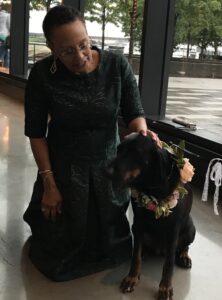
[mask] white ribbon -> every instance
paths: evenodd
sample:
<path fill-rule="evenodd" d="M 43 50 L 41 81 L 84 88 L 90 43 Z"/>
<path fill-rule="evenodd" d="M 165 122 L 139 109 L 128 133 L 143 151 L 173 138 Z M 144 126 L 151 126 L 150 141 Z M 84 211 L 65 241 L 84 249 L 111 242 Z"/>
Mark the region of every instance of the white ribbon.
<path fill-rule="evenodd" d="M 214 180 L 215 185 L 214 202 L 214 213 L 217 215 L 219 215 L 218 209 L 219 189 L 220 185 L 221 187 L 222 175 L 222 159 L 218 158 L 215 158 L 211 160 L 208 166 L 204 186 L 202 197 L 202 201 L 207 201 L 208 196 L 209 180 L 210 178 L 213 182 Z M 216 162 L 213 166 L 213 164 L 216 160 Z M 211 173 L 210 171 L 211 168 Z"/>

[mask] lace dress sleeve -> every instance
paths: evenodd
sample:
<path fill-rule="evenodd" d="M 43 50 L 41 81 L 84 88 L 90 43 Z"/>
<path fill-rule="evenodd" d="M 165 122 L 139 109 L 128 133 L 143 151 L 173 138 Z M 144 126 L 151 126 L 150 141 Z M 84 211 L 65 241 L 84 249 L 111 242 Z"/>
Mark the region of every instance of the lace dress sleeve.
<path fill-rule="evenodd" d="M 144 111 L 142 107 L 139 90 L 138 87 L 134 74 L 130 65 L 125 57 L 122 57 L 121 67 L 122 87 L 121 108 L 121 112 L 124 120 L 126 124 L 129 124 L 131 120 L 138 117 L 145 116 Z"/>
<path fill-rule="evenodd" d="M 35 65 L 32 70 L 28 79 L 28 80 L 25 92 L 25 135 L 31 138 L 40 138 L 45 137 L 47 129 L 48 113 L 48 98 L 46 90 L 42 79 L 42 75 L 37 66 Z"/>

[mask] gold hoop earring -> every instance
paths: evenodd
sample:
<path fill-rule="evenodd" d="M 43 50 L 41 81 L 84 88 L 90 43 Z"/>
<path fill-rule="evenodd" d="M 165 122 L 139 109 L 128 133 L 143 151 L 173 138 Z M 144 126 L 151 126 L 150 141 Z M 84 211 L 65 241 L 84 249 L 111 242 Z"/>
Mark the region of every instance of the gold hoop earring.
<path fill-rule="evenodd" d="M 50 70 L 51 74 L 55 74 L 57 70 L 57 68 L 56 59 L 54 58 L 53 62 L 50 68 Z"/>

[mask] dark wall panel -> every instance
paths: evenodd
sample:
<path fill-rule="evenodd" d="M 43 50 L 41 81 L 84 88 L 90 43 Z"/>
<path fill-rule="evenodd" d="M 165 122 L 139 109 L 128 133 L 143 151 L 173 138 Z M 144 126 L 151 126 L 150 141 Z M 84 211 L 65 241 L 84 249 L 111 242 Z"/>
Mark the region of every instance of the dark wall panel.
<path fill-rule="evenodd" d="M 82 12 L 84 11 L 85 0 L 63 0 L 63 4 L 68 5 L 69 5 L 78 9 Z"/>
<path fill-rule="evenodd" d="M 145 0 L 144 13 L 144 20 L 142 44 L 142 51 L 140 65 L 140 71 L 139 84 L 143 105 L 147 116 L 157 119 L 164 116 L 165 112 L 167 87 L 168 85 L 168 78 L 173 34 L 174 22 L 175 0 Z"/>
<path fill-rule="evenodd" d="M 26 77 L 28 68 L 28 43 L 29 21 L 29 0 L 12 0 L 11 24 L 11 45 L 10 56 L 11 54 L 10 63 L 10 73 L 16 76 L 22 77 Z"/>

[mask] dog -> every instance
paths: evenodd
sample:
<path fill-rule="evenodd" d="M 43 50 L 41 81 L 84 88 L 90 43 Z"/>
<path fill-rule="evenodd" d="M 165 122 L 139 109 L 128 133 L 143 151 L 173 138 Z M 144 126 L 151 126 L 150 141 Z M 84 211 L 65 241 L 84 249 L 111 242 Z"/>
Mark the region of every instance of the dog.
<path fill-rule="evenodd" d="M 130 187 L 132 191 L 131 197 L 134 216 L 132 231 L 134 239 L 133 251 L 130 270 L 128 274 L 123 280 L 120 287 L 123 293 L 132 292 L 137 284 L 139 283 L 141 270 L 143 248 L 146 237 L 146 246 L 153 250 L 163 252 L 165 258 L 158 293 L 158 300 L 173 300 L 173 294 L 172 279 L 173 275 L 174 263 L 181 267 L 187 269 L 192 267 L 192 261 L 188 254 L 189 245 L 194 241 L 196 230 L 190 215 L 193 197 L 191 187 L 186 183 L 181 183 L 181 167 L 176 159 L 175 154 L 165 148 L 160 149 L 151 138 L 137 133 L 133 133 L 126 137 L 118 147 L 116 159 L 110 162 L 107 168 L 107 174 L 115 187 Z M 185 194 L 181 195 L 181 189 Z"/>

